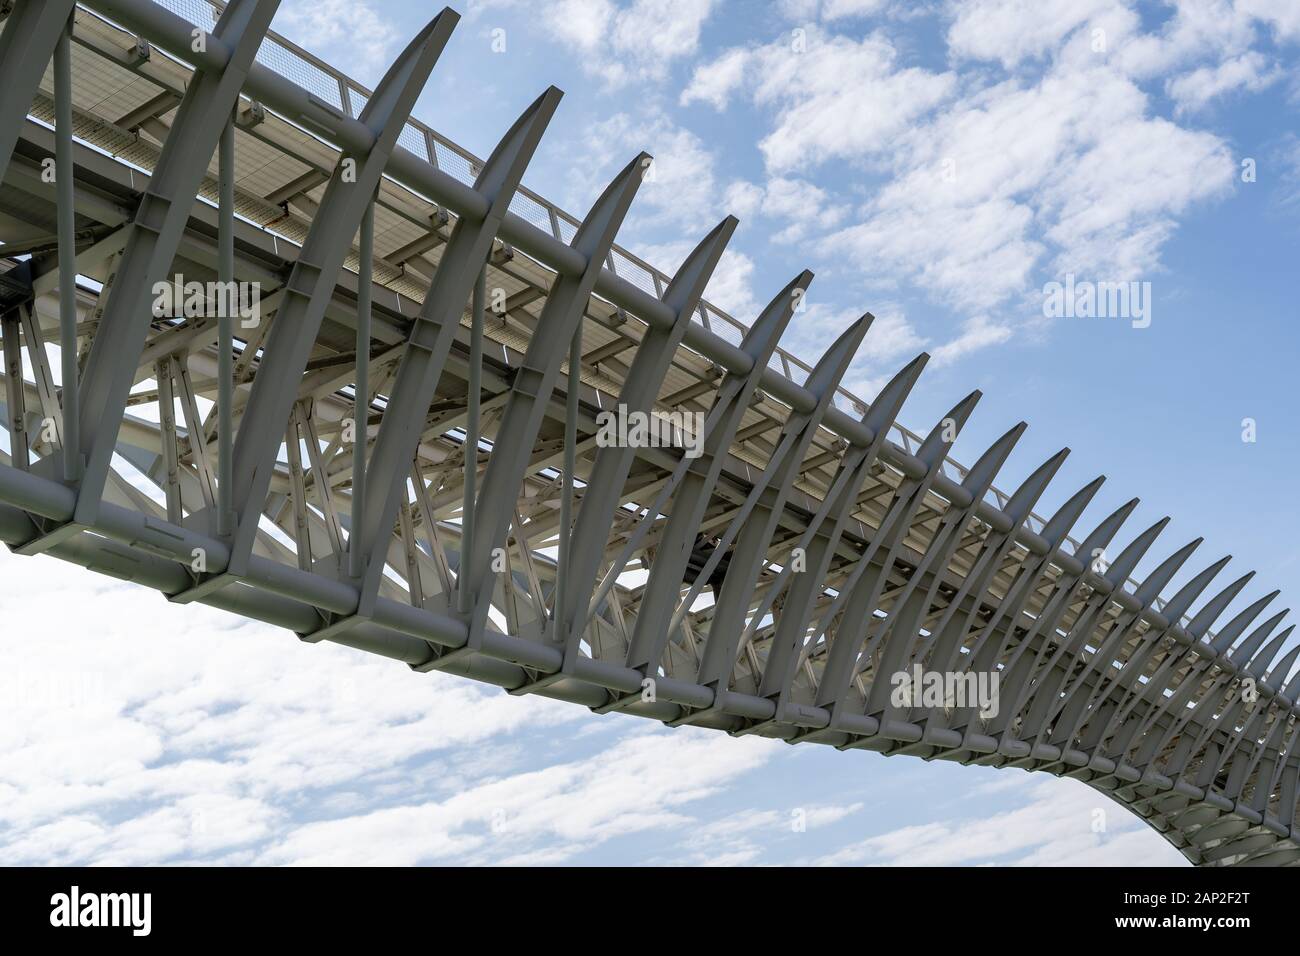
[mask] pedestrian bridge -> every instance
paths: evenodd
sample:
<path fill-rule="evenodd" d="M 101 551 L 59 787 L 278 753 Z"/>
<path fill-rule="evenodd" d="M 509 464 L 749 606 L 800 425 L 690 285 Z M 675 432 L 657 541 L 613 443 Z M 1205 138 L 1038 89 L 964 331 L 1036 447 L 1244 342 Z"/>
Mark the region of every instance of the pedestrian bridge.
<path fill-rule="evenodd" d="M 199 602 L 392 659 L 594 709 L 802 743 L 1045 772 L 1079 779 L 1141 816 L 1196 864 L 1297 864 L 1297 646 L 1269 597 L 1229 615 L 1248 579 L 1214 562 L 1167 595 L 1200 541 L 1172 549 L 1157 525 L 1125 529 L 1134 500 L 1094 527 L 1075 527 L 1104 479 L 1091 481 L 1046 518 L 1034 512 L 1068 451 L 1052 456 L 1010 493 L 993 485 L 1026 426 L 1017 423 L 969 468 L 947 456 L 981 396 L 975 391 L 920 437 L 896 421 L 928 358 L 916 357 L 867 404 L 839 385 L 873 318 L 865 313 L 810 367 L 778 346 L 813 276 L 796 275 L 746 327 L 701 299 L 737 222 L 725 217 L 667 277 L 613 242 L 654 160 L 635 155 L 580 221 L 520 185 L 562 93 L 552 87 L 531 103 L 482 161 L 409 116 L 459 17 L 446 9 L 413 39 L 373 91 L 267 31 L 278 0 L 8 0 L 0 40 L 0 315 L 5 375 L 0 537 L 17 554 L 47 554 L 160 591 L 172 602 Z M 1130 579 L 1141 560 L 1173 551 L 1140 581 Z"/>

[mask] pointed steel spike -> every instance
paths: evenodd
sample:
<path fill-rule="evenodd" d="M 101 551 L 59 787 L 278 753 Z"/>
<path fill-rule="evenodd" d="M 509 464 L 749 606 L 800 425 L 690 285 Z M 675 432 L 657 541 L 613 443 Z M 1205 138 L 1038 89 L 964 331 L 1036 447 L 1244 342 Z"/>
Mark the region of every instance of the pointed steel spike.
<path fill-rule="evenodd" d="M 1270 669 L 1265 683 L 1273 692 L 1277 693 L 1283 681 L 1300 655 L 1300 644 L 1298 644 Z M 1276 639 L 1281 646 L 1294 630 L 1294 624 L 1280 632 Z"/>
<path fill-rule="evenodd" d="M 875 400 L 868 408 L 862 420 L 874 435 L 889 427 L 896 418 L 898 413 L 930 358 L 928 353 L 922 352 L 892 378 L 880 391 Z"/>
<path fill-rule="evenodd" d="M 1118 587 L 1130 577 L 1134 569 L 1170 521 L 1169 517 L 1163 517 L 1131 542 L 1120 554 L 1105 572 L 1104 577 Z"/>
<path fill-rule="evenodd" d="M 992 483 L 996 475 L 1027 428 L 1027 423 L 1022 421 L 1010 429 L 991 445 L 969 470 L 962 484 L 968 491 L 982 495 Z"/>
<path fill-rule="evenodd" d="M 643 179 L 644 164 L 651 159 L 650 154 L 643 151 L 623 168 L 599 196 L 579 226 L 570 246 L 590 259 L 593 253 L 611 245 L 616 234 L 627 214 Z"/>
<path fill-rule="evenodd" d="M 1003 510 L 1017 527 L 1024 522 L 1034 505 L 1041 496 L 1070 453 L 1070 448 L 1063 448 L 1036 469 L 1020 486 L 1008 501 Z"/>
<path fill-rule="evenodd" d="M 556 86 L 550 86 L 529 105 L 503 136 L 483 166 L 473 188 L 494 203 L 503 190 L 512 196 L 523 171 L 519 161 L 525 166 L 531 158 L 564 94 Z"/>
<path fill-rule="evenodd" d="M 915 456 L 929 466 L 946 454 L 982 396 L 982 392 L 977 388 L 963 399 L 945 416 L 934 426 Z M 951 441 L 945 437 L 948 432 L 952 434 Z"/>
<path fill-rule="evenodd" d="M 1077 492 L 1064 504 L 1059 509 L 1047 523 L 1042 533 L 1042 537 L 1051 543 L 1063 539 L 1090 503 L 1106 480 L 1105 476 L 1099 476 Z"/>
<path fill-rule="evenodd" d="M 1187 612 L 1191 605 L 1209 585 L 1213 579 L 1231 561 L 1231 556 L 1225 556 L 1205 569 L 1180 589 L 1165 605 L 1162 612 L 1171 622 L 1177 623 Z"/>
<path fill-rule="evenodd" d="M 1132 498 L 1105 519 L 1080 546 L 1075 553 L 1075 558 L 1086 565 L 1090 564 L 1094 559 L 1110 542 L 1123 524 L 1139 504 L 1139 499 Z"/>
<path fill-rule="evenodd" d="M 673 315 L 679 315 L 684 311 L 693 311 L 728 244 L 738 224 L 738 219 L 729 215 L 710 231 L 695 247 L 675 273 L 661 299 L 672 311 Z"/>
<path fill-rule="evenodd" d="M 746 332 L 739 347 L 754 361 L 756 366 L 764 366 L 792 317 L 799 301 L 815 276 L 812 271 L 805 269 L 787 283 L 785 287 L 773 297 Z"/>
<path fill-rule="evenodd" d="M 1229 657 L 1235 663 L 1240 662 L 1239 666 L 1244 665 L 1248 674 L 1258 680 L 1263 678 L 1270 665 L 1280 651 L 1286 636 L 1285 632 L 1277 633 L 1264 649 L 1255 654 L 1256 649 L 1290 611 L 1288 607 L 1272 617 L 1263 625 Z"/>
<path fill-rule="evenodd" d="M 370 128 L 377 138 L 383 131 L 383 127 L 395 111 L 403 112 L 401 103 L 404 92 L 413 81 L 421 85 L 427 73 L 425 66 L 430 58 L 437 61 L 461 17 L 452 8 L 444 8 L 416 34 L 393 62 L 391 71 L 385 75 L 378 88 L 362 108 L 357 120 Z"/>
<path fill-rule="evenodd" d="M 1224 654 L 1229 652 L 1234 642 L 1281 592 L 1275 590 L 1259 599 L 1238 614 L 1216 634 L 1211 645 L 1217 653 Z"/>
<path fill-rule="evenodd" d="M 1198 641 L 1238 594 L 1254 576 L 1256 572 L 1250 571 L 1229 585 L 1202 608 L 1187 626 L 1185 631 Z"/>
<path fill-rule="evenodd" d="M 1300 644 L 1297 644 L 1272 670 L 1265 682 L 1267 686 L 1276 693 L 1280 692 L 1289 697 L 1289 688 L 1279 691 L 1279 689 L 1284 687 L 1287 677 L 1300 654 Z M 1282 631 L 1279 637 L 1284 641 L 1289 638 L 1295 629 L 1295 625 L 1290 625 Z M 1295 675 L 1300 679 L 1300 671 Z"/>
<path fill-rule="evenodd" d="M 1174 553 L 1152 572 L 1147 577 L 1137 589 L 1135 593 L 1136 599 L 1144 606 L 1151 604 L 1188 559 L 1203 542 L 1204 538 L 1198 537 Z"/>
<path fill-rule="evenodd" d="M 863 339 L 874 320 L 872 313 L 865 313 L 841 333 L 818 361 L 809 375 L 804 387 L 820 399 L 831 393 L 837 388 L 853 359 Z"/>

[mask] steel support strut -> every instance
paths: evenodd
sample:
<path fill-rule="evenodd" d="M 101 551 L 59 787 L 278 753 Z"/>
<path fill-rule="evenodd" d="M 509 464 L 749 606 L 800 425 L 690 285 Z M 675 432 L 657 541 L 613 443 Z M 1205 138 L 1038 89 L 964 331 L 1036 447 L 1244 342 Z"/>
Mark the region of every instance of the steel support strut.
<path fill-rule="evenodd" d="M 75 0 L 16 0 L 15 7 L 6 20 L 0 35 L 0 180 L 4 176 L 27 114 L 38 92 L 40 83 L 56 49 L 64 44 L 75 5 Z"/>
<path fill-rule="evenodd" d="M 562 94 L 553 86 L 528 107 L 499 143 L 478 177 L 475 188 L 491 200 L 488 213 L 480 220 L 459 219 L 443 251 L 438 268 L 402 354 L 374 444 L 363 512 L 367 524 L 355 531 L 365 559 L 360 615 L 366 615 L 378 594 L 384 560 L 405 484 L 450 347 L 472 290 L 483 269 L 500 222 Z M 477 450 L 465 447 L 467 461 L 476 461 Z"/>
<path fill-rule="evenodd" d="M 231 51 L 221 70 L 199 69 L 188 88 L 132 223 L 114 279 L 102 292 L 108 299 L 86 363 L 81 398 L 82 436 L 80 450 L 86 461 L 75 518 L 77 524 L 93 524 L 107 482 L 111 459 L 126 401 L 152 319 L 151 295 L 154 284 L 162 280 L 169 269 L 189 217 L 191 205 L 218 144 L 223 124 L 212 119 L 228 115 L 234 108 L 244 78 L 278 4 L 278 0 L 242 0 L 228 4 L 211 34 Z"/>
<path fill-rule="evenodd" d="M 236 576 L 245 573 L 270 485 L 280 443 L 339 270 L 378 187 L 385 164 L 410 111 L 458 19 L 454 13 L 444 10 L 413 39 L 383 78 L 357 121 L 375 134 L 365 152 L 340 156 L 284 290 L 284 296 L 272 325 L 234 447 L 233 480 L 237 523 L 229 573 Z M 359 407 L 364 408 L 365 398 L 358 397 Z"/>

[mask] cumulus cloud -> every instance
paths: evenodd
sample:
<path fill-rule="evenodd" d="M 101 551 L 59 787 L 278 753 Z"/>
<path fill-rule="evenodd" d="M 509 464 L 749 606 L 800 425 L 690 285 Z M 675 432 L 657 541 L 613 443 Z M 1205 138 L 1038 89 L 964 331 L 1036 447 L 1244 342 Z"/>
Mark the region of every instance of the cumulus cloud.
<path fill-rule="evenodd" d="M 1010 80 L 968 96 L 910 133 L 894 158 L 895 176 L 864 206 L 859 222 L 831 234 L 822 248 L 845 250 L 855 263 L 911 280 L 933 298 L 965 310 L 986 311 L 1028 290 L 1034 271 L 1045 263 L 1057 272 L 1093 273 L 1117 280 L 1147 275 L 1158 266 L 1159 250 L 1189 205 L 1224 194 L 1232 182 L 1234 163 L 1225 143 L 1214 134 L 1189 130 L 1149 113 L 1147 96 L 1129 80 L 1103 68 L 1053 70 L 1033 84 Z"/>
<path fill-rule="evenodd" d="M 765 46 L 727 50 L 698 68 L 680 99 L 724 109 L 741 91 L 770 118 L 770 130 L 759 143 L 769 174 L 766 183 L 735 182 L 725 196 L 742 211 L 775 216 L 784 204 L 792 220 L 773 234 L 777 241 L 814 239 L 820 255 L 845 260 L 869 281 L 910 282 L 932 301 L 975 315 L 942 355 L 952 357 L 1010 338 L 1006 324 L 987 319 L 989 313 L 1041 285 L 1041 273 L 1092 273 L 1116 281 L 1148 276 L 1159 268 L 1161 250 L 1190 206 L 1223 196 L 1231 186 L 1235 164 L 1223 138 L 1157 116 L 1140 78 L 1206 57 L 1225 56 L 1248 46 L 1255 32 L 1251 15 L 1181 4 L 1156 33 L 1142 34 L 1135 14 L 1119 0 L 1027 4 L 1016 0 L 983 0 L 955 8 L 947 39 L 955 60 L 993 60 L 1009 68 L 1039 64 L 998 82 L 979 72 L 936 72 L 907 64 L 882 31 L 856 39 L 811 28 L 802 53 L 784 39 Z M 1258 90 L 1275 76 L 1263 55 L 1237 52 L 1237 58 L 1171 78 L 1167 89 L 1184 112 L 1235 89 Z M 822 167 L 838 159 L 885 179 L 851 215 L 822 186 Z M 1107 30 L 1106 56 L 1092 51 L 1093 28 Z"/>
<path fill-rule="evenodd" d="M 696 68 L 689 84 L 679 98 L 683 106 L 696 101 L 706 102 L 720 111 L 726 107 L 731 96 L 744 82 L 746 68 L 750 61 L 750 52 L 744 49 L 738 48 L 729 50 L 714 60 Z"/>
<path fill-rule="evenodd" d="M 1256 19 L 1266 26 L 1278 42 L 1293 42 L 1300 41 L 1300 5 L 1293 2 L 1277 2 L 1277 0 L 1237 0 L 1235 9 L 1238 13 Z"/>
<path fill-rule="evenodd" d="M 777 120 L 772 130 L 758 145 L 769 169 L 776 173 L 808 169 L 832 159 L 851 159 L 888 149 L 889 141 L 917 117 L 947 97 L 954 87 L 955 75 L 899 66 L 896 47 L 879 32 L 857 40 L 813 27 L 759 48 L 731 50 L 697 69 L 680 98 L 683 106 L 700 99 L 722 110 L 739 87 L 751 90 L 755 104 L 773 109 Z"/>
<path fill-rule="evenodd" d="M 997 61 L 1005 67 L 1012 67 L 1027 59 L 1038 58 L 1055 51 L 1065 38 L 1100 14 L 1115 9 L 1115 0 L 974 0 L 956 7 L 956 15 L 948 30 L 947 43 L 952 53 L 961 58 Z"/>

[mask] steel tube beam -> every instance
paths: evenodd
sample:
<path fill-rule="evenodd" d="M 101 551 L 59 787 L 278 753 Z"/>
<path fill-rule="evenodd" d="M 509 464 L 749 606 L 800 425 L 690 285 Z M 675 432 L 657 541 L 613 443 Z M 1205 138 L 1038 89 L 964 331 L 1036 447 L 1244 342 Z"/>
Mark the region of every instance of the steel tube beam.
<path fill-rule="evenodd" d="M 574 331 L 569 350 L 566 401 L 563 472 L 561 489 L 558 558 L 552 616 L 554 621 L 566 621 L 568 568 L 571 557 L 573 527 L 572 513 L 576 464 L 577 428 L 582 353 L 582 327 L 580 322 Z"/>
<path fill-rule="evenodd" d="M 472 293 L 469 372 L 467 384 L 467 419 L 465 427 L 464 458 L 464 471 L 461 532 L 462 538 L 461 569 L 473 567 L 473 544 L 475 535 L 476 495 L 478 468 L 480 406 L 482 385 L 482 358 L 484 311 L 486 295 L 486 263 L 479 270 Z M 457 587 L 458 608 L 462 614 L 470 610 L 471 594 L 468 587 Z"/>
<path fill-rule="evenodd" d="M 364 526 L 364 509 L 366 494 L 366 455 L 368 440 L 370 395 L 369 376 L 371 333 L 371 301 L 374 235 L 374 200 L 367 205 L 361 221 L 360 231 L 356 345 L 355 350 L 356 374 L 354 386 L 354 437 L 351 506 L 351 527 L 353 531 Z M 364 572 L 364 556 L 358 535 L 351 533 L 348 541 L 349 575 L 359 579 Z"/>
<path fill-rule="evenodd" d="M 65 481 L 74 482 L 81 478 L 81 451 L 78 400 L 79 365 L 77 328 L 74 170 L 72 146 L 71 22 L 59 36 L 53 59 L 55 106 L 55 118 L 58 255 L 61 370 L 61 400 L 63 415 L 63 436 L 62 474 Z"/>
<path fill-rule="evenodd" d="M 219 219 L 218 234 L 218 280 L 227 290 L 227 306 L 218 317 L 218 397 L 217 402 L 218 430 L 218 502 L 217 529 L 220 536 L 228 535 L 233 529 L 233 465 L 234 345 L 233 340 L 235 263 L 234 246 L 235 224 L 235 151 L 234 116 L 232 111 L 223 128 L 219 143 L 218 204 Z"/>

